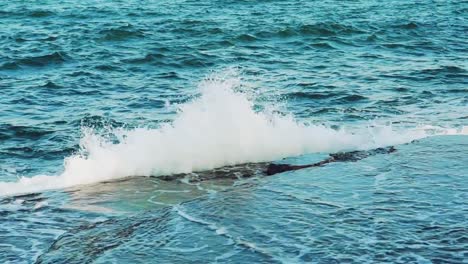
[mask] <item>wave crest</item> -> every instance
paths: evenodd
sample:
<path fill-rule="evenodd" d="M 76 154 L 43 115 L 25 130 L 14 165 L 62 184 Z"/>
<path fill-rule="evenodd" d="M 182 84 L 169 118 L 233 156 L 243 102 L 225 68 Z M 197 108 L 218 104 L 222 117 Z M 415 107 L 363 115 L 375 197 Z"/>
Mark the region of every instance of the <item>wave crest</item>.
<path fill-rule="evenodd" d="M 199 87 L 201 94 L 189 102 L 182 104 L 173 122 L 164 124 L 155 129 L 147 128 L 126 129 L 122 128 L 112 128 L 112 137 L 103 135 L 90 128 L 84 128 L 84 135 L 80 142 L 80 153 L 65 158 L 63 174 L 53 176 L 35 176 L 31 178 L 21 178 L 18 182 L 0 183 L 0 195 L 39 191 L 93 183 L 131 176 L 155 176 L 206 170 L 224 166 L 252 162 L 270 161 L 292 156 L 315 152 L 331 152 L 360 149 L 366 149 L 408 142 L 423 137 L 427 134 L 422 130 L 409 130 L 401 132 L 394 131 L 390 126 L 366 128 L 351 131 L 337 130 L 321 125 L 315 125 L 299 122 L 291 115 L 282 115 L 272 110 L 255 111 L 253 102 L 247 94 L 238 90 L 241 85 L 240 78 L 229 76 L 219 77 L 215 76 L 202 82 Z"/>

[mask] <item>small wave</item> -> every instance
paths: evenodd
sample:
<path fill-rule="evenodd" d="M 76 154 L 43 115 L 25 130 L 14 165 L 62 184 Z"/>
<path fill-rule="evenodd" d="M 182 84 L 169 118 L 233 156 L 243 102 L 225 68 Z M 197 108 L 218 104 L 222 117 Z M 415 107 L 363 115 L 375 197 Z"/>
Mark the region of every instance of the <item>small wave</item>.
<path fill-rule="evenodd" d="M 51 81 L 48 81 L 43 85 L 40 87 L 49 88 L 61 88 L 63 87 Z"/>
<path fill-rule="evenodd" d="M 315 42 L 317 43 L 312 43 L 308 46 L 314 47 L 312 48 L 324 49 L 326 50 L 331 49 L 335 49 L 332 45 L 326 42 Z"/>
<path fill-rule="evenodd" d="M 298 99 L 326 99 L 331 98 L 337 96 L 339 96 L 339 93 L 327 92 L 293 92 L 295 93 L 290 93 L 289 92 L 288 97 Z"/>
<path fill-rule="evenodd" d="M 327 91 L 328 92 L 297 92 L 288 94 L 288 97 L 290 97 L 298 99 L 307 99 L 320 100 L 332 98 L 335 98 L 336 101 L 347 103 L 350 102 L 354 102 L 361 101 L 369 99 L 368 98 L 362 95 L 356 94 L 354 94 L 342 96 L 342 93 L 331 92 Z"/>
<path fill-rule="evenodd" d="M 430 69 L 424 69 L 420 71 L 420 74 L 436 75 L 439 74 L 462 74 L 467 72 L 466 70 L 460 67 L 456 66 L 441 66 L 441 67 Z"/>
<path fill-rule="evenodd" d="M 446 83 L 453 82 L 457 82 L 457 84 L 460 79 L 464 80 L 468 78 L 467 72 L 464 68 L 456 66 L 451 66 L 443 65 L 436 68 L 432 68 L 417 70 L 411 72 L 407 75 L 402 77 L 406 78 L 410 78 L 416 80 L 427 80 L 444 79 Z"/>
<path fill-rule="evenodd" d="M 68 147 L 63 148 L 59 149 L 41 149 L 34 147 L 29 147 L 26 146 L 22 147 L 12 147 L 1 149 L 0 153 L 9 155 L 7 156 L 13 156 L 21 158 L 36 158 L 40 157 L 42 160 L 55 159 L 59 157 L 63 157 L 65 155 L 69 155 L 77 150 L 76 148 Z"/>
<path fill-rule="evenodd" d="M 20 138 L 37 139 L 50 134 L 54 132 L 44 128 L 28 126 L 15 125 L 9 124 L 0 124 L 0 139 Z"/>
<path fill-rule="evenodd" d="M 407 29 L 414 29 L 418 28 L 418 24 L 414 22 L 408 22 L 410 23 L 400 24 L 395 26 L 396 28 Z"/>
<path fill-rule="evenodd" d="M 12 62 L 7 62 L 5 63 L 0 66 L 0 70 L 13 70 L 20 69 L 20 65 L 19 67 L 18 63 Z"/>
<path fill-rule="evenodd" d="M 118 41 L 125 40 L 130 38 L 139 37 L 143 37 L 144 35 L 142 31 L 134 28 L 131 26 L 126 26 L 122 27 L 103 30 L 99 34 L 103 35 L 102 39 L 108 41 Z"/>
<path fill-rule="evenodd" d="M 215 41 L 208 44 L 208 48 L 210 46 L 216 47 L 214 48 L 221 47 L 230 47 L 235 46 L 235 41 L 231 40 L 222 40 L 218 41 Z"/>
<path fill-rule="evenodd" d="M 385 43 L 381 45 L 387 48 L 393 49 L 404 48 L 409 48 L 413 46 L 411 45 L 406 44 L 408 43 Z"/>
<path fill-rule="evenodd" d="M 369 35 L 366 39 L 366 41 L 371 42 L 375 42 L 380 38 L 377 36 L 378 35 L 374 33 L 374 34 Z"/>
<path fill-rule="evenodd" d="M 178 72 L 170 71 L 169 72 L 165 72 L 157 74 L 156 75 L 157 78 L 166 79 L 175 79 L 180 78 L 179 74 L 176 73 Z"/>
<path fill-rule="evenodd" d="M 369 99 L 368 98 L 364 96 L 357 94 L 351 94 L 353 95 L 349 95 L 339 98 L 338 100 L 342 102 L 355 102 L 365 100 Z"/>
<path fill-rule="evenodd" d="M 179 66 L 198 67 L 206 67 L 213 66 L 214 64 L 214 63 L 208 60 L 203 59 L 202 57 L 196 56 L 191 56 L 181 61 Z"/>
<path fill-rule="evenodd" d="M 54 53 L 38 56 L 28 57 L 19 59 L 16 63 L 20 65 L 39 67 L 46 66 L 52 64 L 60 64 L 65 62 L 68 58 L 68 57 L 65 53 L 61 52 L 54 52 Z"/>
<path fill-rule="evenodd" d="M 43 10 L 39 9 L 35 10 L 27 10 L 29 9 L 24 10 L 18 9 L 20 10 L 0 11 L 0 16 L 5 17 L 11 16 L 16 17 L 25 17 L 38 18 L 42 18 L 51 16 L 55 15 L 55 13 L 51 11 L 47 10 Z"/>
<path fill-rule="evenodd" d="M 128 59 L 123 60 L 123 62 L 127 63 L 136 64 L 143 64 L 155 61 L 155 60 L 164 58 L 166 57 L 162 54 L 148 54 L 146 55 L 147 56 Z"/>
<path fill-rule="evenodd" d="M 15 42 L 23 43 L 21 42 L 36 41 L 54 41 L 58 39 L 58 37 L 56 36 L 48 36 L 44 38 L 29 38 L 17 37 L 13 40 L 15 40 Z"/>
<path fill-rule="evenodd" d="M 121 68 L 117 66 L 108 64 L 101 64 L 103 65 L 98 65 L 94 67 L 95 69 L 103 71 L 116 71 L 121 70 Z M 78 75 L 86 75 L 91 76 L 92 74 L 93 73 L 82 72 L 84 71 L 80 71 L 73 74 Z"/>
<path fill-rule="evenodd" d="M 339 35 L 352 34 L 363 33 L 365 32 L 355 27 L 338 23 L 318 23 L 316 24 L 308 25 L 304 25 L 299 28 L 299 32 L 302 34 L 311 35 L 326 36 Z"/>
<path fill-rule="evenodd" d="M 451 93 L 461 93 L 467 95 L 468 95 L 468 88 L 462 89 L 464 88 L 459 88 L 461 89 L 451 89 L 445 90 L 446 92 Z"/>
<path fill-rule="evenodd" d="M 337 23 L 328 23 L 322 22 L 320 23 L 310 24 L 306 24 L 294 26 L 290 26 L 273 31 L 263 31 L 254 35 L 256 36 L 265 38 L 270 37 L 274 37 L 285 38 L 297 36 L 312 36 L 327 37 L 339 35 L 343 35 L 360 34 L 366 32 L 353 26 Z"/>
<path fill-rule="evenodd" d="M 26 12 L 27 16 L 35 18 L 39 18 L 46 17 L 54 15 L 54 12 L 46 10 L 32 10 L 28 12 Z"/>
<path fill-rule="evenodd" d="M 235 42 L 239 41 L 246 42 L 252 42 L 258 40 L 256 37 L 250 34 L 242 34 L 238 36 L 237 36 L 234 41 Z"/>

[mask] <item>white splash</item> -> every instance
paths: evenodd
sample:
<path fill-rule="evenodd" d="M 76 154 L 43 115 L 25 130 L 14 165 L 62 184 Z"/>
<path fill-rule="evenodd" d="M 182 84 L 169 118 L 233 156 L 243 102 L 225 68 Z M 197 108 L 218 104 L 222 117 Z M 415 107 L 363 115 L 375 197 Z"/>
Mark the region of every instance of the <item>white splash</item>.
<path fill-rule="evenodd" d="M 29 178 L 24 176 L 16 182 L 0 182 L 0 195 L 6 195 L 64 188 L 77 185 L 88 184 L 131 176 L 154 176 L 207 170 L 223 166 L 251 162 L 270 161 L 292 156 L 315 152 L 331 152 L 356 149 L 366 149 L 403 143 L 427 136 L 425 130 L 409 130 L 402 132 L 394 131 L 390 126 L 367 128 L 352 132 L 342 130 L 338 131 L 324 126 L 306 124 L 298 122 L 290 115 L 275 114 L 270 111 L 257 112 L 253 110 L 253 103 L 243 92 L 236 92 L 236 88 L 239 84 L 239 78 L 216 78 L 203 81 L 200 85 L 200 96 L 182 106 L 172 123 L 163 125 L 157 129 L 141 128 L 130 130 L 117 130 L 113 133 L 118 137 L 119 143 L 114 143 L 86 128 L 80 143 L 81 153 L 64 159 L 64 173 L 55 176 L 40 175 Z"/>

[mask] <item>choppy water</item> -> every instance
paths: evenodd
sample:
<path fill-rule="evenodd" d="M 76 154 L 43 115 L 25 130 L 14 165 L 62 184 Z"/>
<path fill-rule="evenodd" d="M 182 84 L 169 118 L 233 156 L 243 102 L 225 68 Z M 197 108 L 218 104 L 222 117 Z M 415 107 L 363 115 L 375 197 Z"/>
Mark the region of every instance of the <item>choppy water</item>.
<path fill-rule="evenodd" d="M 467 1 L 142 1 L 83 1 L 0 1 L 0 197 L 0 262 L 25 263 L 144 262 L 276 262 L 337 262 L 464 263 L 468 258 L 467 150 L 468 76 Z M 398 152 L 358 161 L 239 181 L 217 180 L 193 185 L 132 176 L 154 176 L 205 170 L 228 165 L 275 160 L 296 156 L 288 161 L 302 164 L 322 158 L 323 154 L 343 150 L 366 149 L 395 144 Z"/>

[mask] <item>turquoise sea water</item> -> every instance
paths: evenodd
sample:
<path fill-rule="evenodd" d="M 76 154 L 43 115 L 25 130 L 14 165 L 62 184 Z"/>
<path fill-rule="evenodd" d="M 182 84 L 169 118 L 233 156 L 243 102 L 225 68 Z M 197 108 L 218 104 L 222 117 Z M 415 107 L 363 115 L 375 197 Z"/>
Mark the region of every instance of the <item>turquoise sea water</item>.
<path fill-rule="evenodd" d="M 149 263 L 302 263 L 465 263 L 468 258 L 467 150 L 468 76 L 467 1 L 92 1 L 0 1 L 0 263 Z M 157 176 L 205 171 L 229 165 L 257 162 L 276 161 L 303 164 L 319 161 L 332 152 L 374 148 L 395 145 L 395 153 L 275 175 L 232 180 L 240 169 L 226 172 L 229 177 L 198 183 L 158 180 Z"/>

